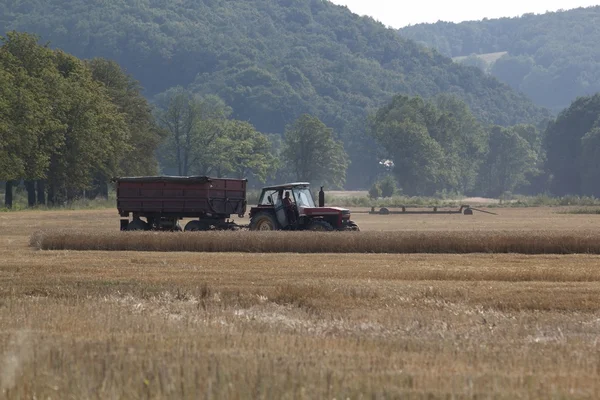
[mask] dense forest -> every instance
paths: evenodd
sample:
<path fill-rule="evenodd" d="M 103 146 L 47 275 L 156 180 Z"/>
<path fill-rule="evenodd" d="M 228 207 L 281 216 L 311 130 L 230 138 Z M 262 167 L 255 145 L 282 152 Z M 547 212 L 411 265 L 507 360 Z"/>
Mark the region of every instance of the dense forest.
<path fill-rule="evenodd" d="M 525 93 L 537 104 L 557 112 L 567 107 L 576 97 L 591 95 L 600 91 L 600 6 L 548 13 L 542 15 L 526 14 L 521 17 L 465 22 L 459 24 L 443 22 L 410 26 L 400 30 L 401 36 L 413 39 L 423 45 L 434 48 L 448 57 L 463 57 L 462 62 L 483 67 L 500 80 Z M 478 58 L 473 55 L 484 55 Z"/>
<path fill-rule="evenodd" d="M 51 45 L 85 59 L 100 57 L 114 60 L 143 85 L 150 99 L 178 85 L 202 96 L 217 95 L 232 109 L 231 118 L 249 122 L 260 132 L 281 135 L 287 126 L 304 114 L 314 115 L 334 130 L 338 139 L 342 139 L 351 160 L 347 181 L 348 187 L 366 187 L 376 172 L 377 161 L 363 151 L 369 140 L 365 134 L 364 117 L 399 93 L 429 98 L 440 93 L 452 93 L 465 100 L 479 121 L 507 126 L 522 123 L 539 123 L 548 115 L 523 95 L 476 69 L 458 65 L 449 58 L 404 39 L 374 20 L 353 15 L 348 9 L 320 0 L 190 0 L 175 2 L 160 2 L 152 0 L 123 0 L 90 2 L 82 0 L 40 0 L 27 2 L 11 1 L 0 3 L 0 29 L 5 32 L 14 29 L 38 34 Z"/>

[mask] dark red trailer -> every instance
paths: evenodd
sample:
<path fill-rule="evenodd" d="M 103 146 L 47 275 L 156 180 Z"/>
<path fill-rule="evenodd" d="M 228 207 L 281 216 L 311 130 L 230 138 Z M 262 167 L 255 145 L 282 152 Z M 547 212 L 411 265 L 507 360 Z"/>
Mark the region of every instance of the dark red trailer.
<path fill-rule="evenodd" d="M 194 218 L 185 227 L 185 231 L 193 231 L 217 229 L 235 229 L 237 225 L 229 221 L 231 215 L 245 216 L 247 203 L 246 198 L 247 180 L 214 178 L 204 176 L 178 177 L 161 176 L 157 177 L 131 177 L 115 178 L 117 198 L 117 206 L 120 217 L 127 219 L 121 219 L 121 230 L 182 230 L 178 222 L 184 218 Z"/>

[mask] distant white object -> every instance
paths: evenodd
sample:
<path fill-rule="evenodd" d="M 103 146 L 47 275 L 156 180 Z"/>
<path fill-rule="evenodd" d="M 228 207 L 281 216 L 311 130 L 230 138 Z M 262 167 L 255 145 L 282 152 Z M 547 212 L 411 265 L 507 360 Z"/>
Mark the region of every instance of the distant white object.
<path fill-rule="evenodd" d="M 379 164 L 389 169 L 393 168 L 395 165 L 393 161 L 391 160 L 383 160 L 379 162 Z"/>

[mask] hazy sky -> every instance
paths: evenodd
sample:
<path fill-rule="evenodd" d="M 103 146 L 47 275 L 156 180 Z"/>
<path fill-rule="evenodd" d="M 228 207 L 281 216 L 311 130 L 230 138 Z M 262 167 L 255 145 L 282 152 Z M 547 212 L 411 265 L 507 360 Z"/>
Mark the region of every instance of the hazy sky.
<path fill-rule="evenodd" d="M 555 11 L 559 9 L 569 9 L 596 5 L 600 5 L 600 0 L 493 0 L 413 0 L 409 1 L 395 0 L 331 0 L 334 4 L 347 5 L 350 10 L 359 15 L 368 15 L 385 24 L 397 28 L 411 24 L 426 22 L 437 22 L 438 20 L 458 22 L 468 20 L 476 20 L 486 18 L 495 18 L 507 16 L 517 16 L 526 13 L 543 13 L 547 11 Z"/>

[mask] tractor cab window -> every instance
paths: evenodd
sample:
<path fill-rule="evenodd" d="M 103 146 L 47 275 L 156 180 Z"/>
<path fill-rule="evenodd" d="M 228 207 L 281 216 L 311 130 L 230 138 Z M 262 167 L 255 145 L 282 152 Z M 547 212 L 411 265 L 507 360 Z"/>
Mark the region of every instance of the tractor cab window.
<path fill-rule="evenodd" d="M 279 199 L 279 194 L 277 190 L 274 190 L 270 191 L 265 191 L 262 196 L 259 205 L 276 205 Z"/>
<path fill-rule="evenodd" d="M 308 188 L 298 188 L 294 190 L 294 196 L 298 207 L 305 207 L 314 208 L 315 204 L 311 193 Z"/>

